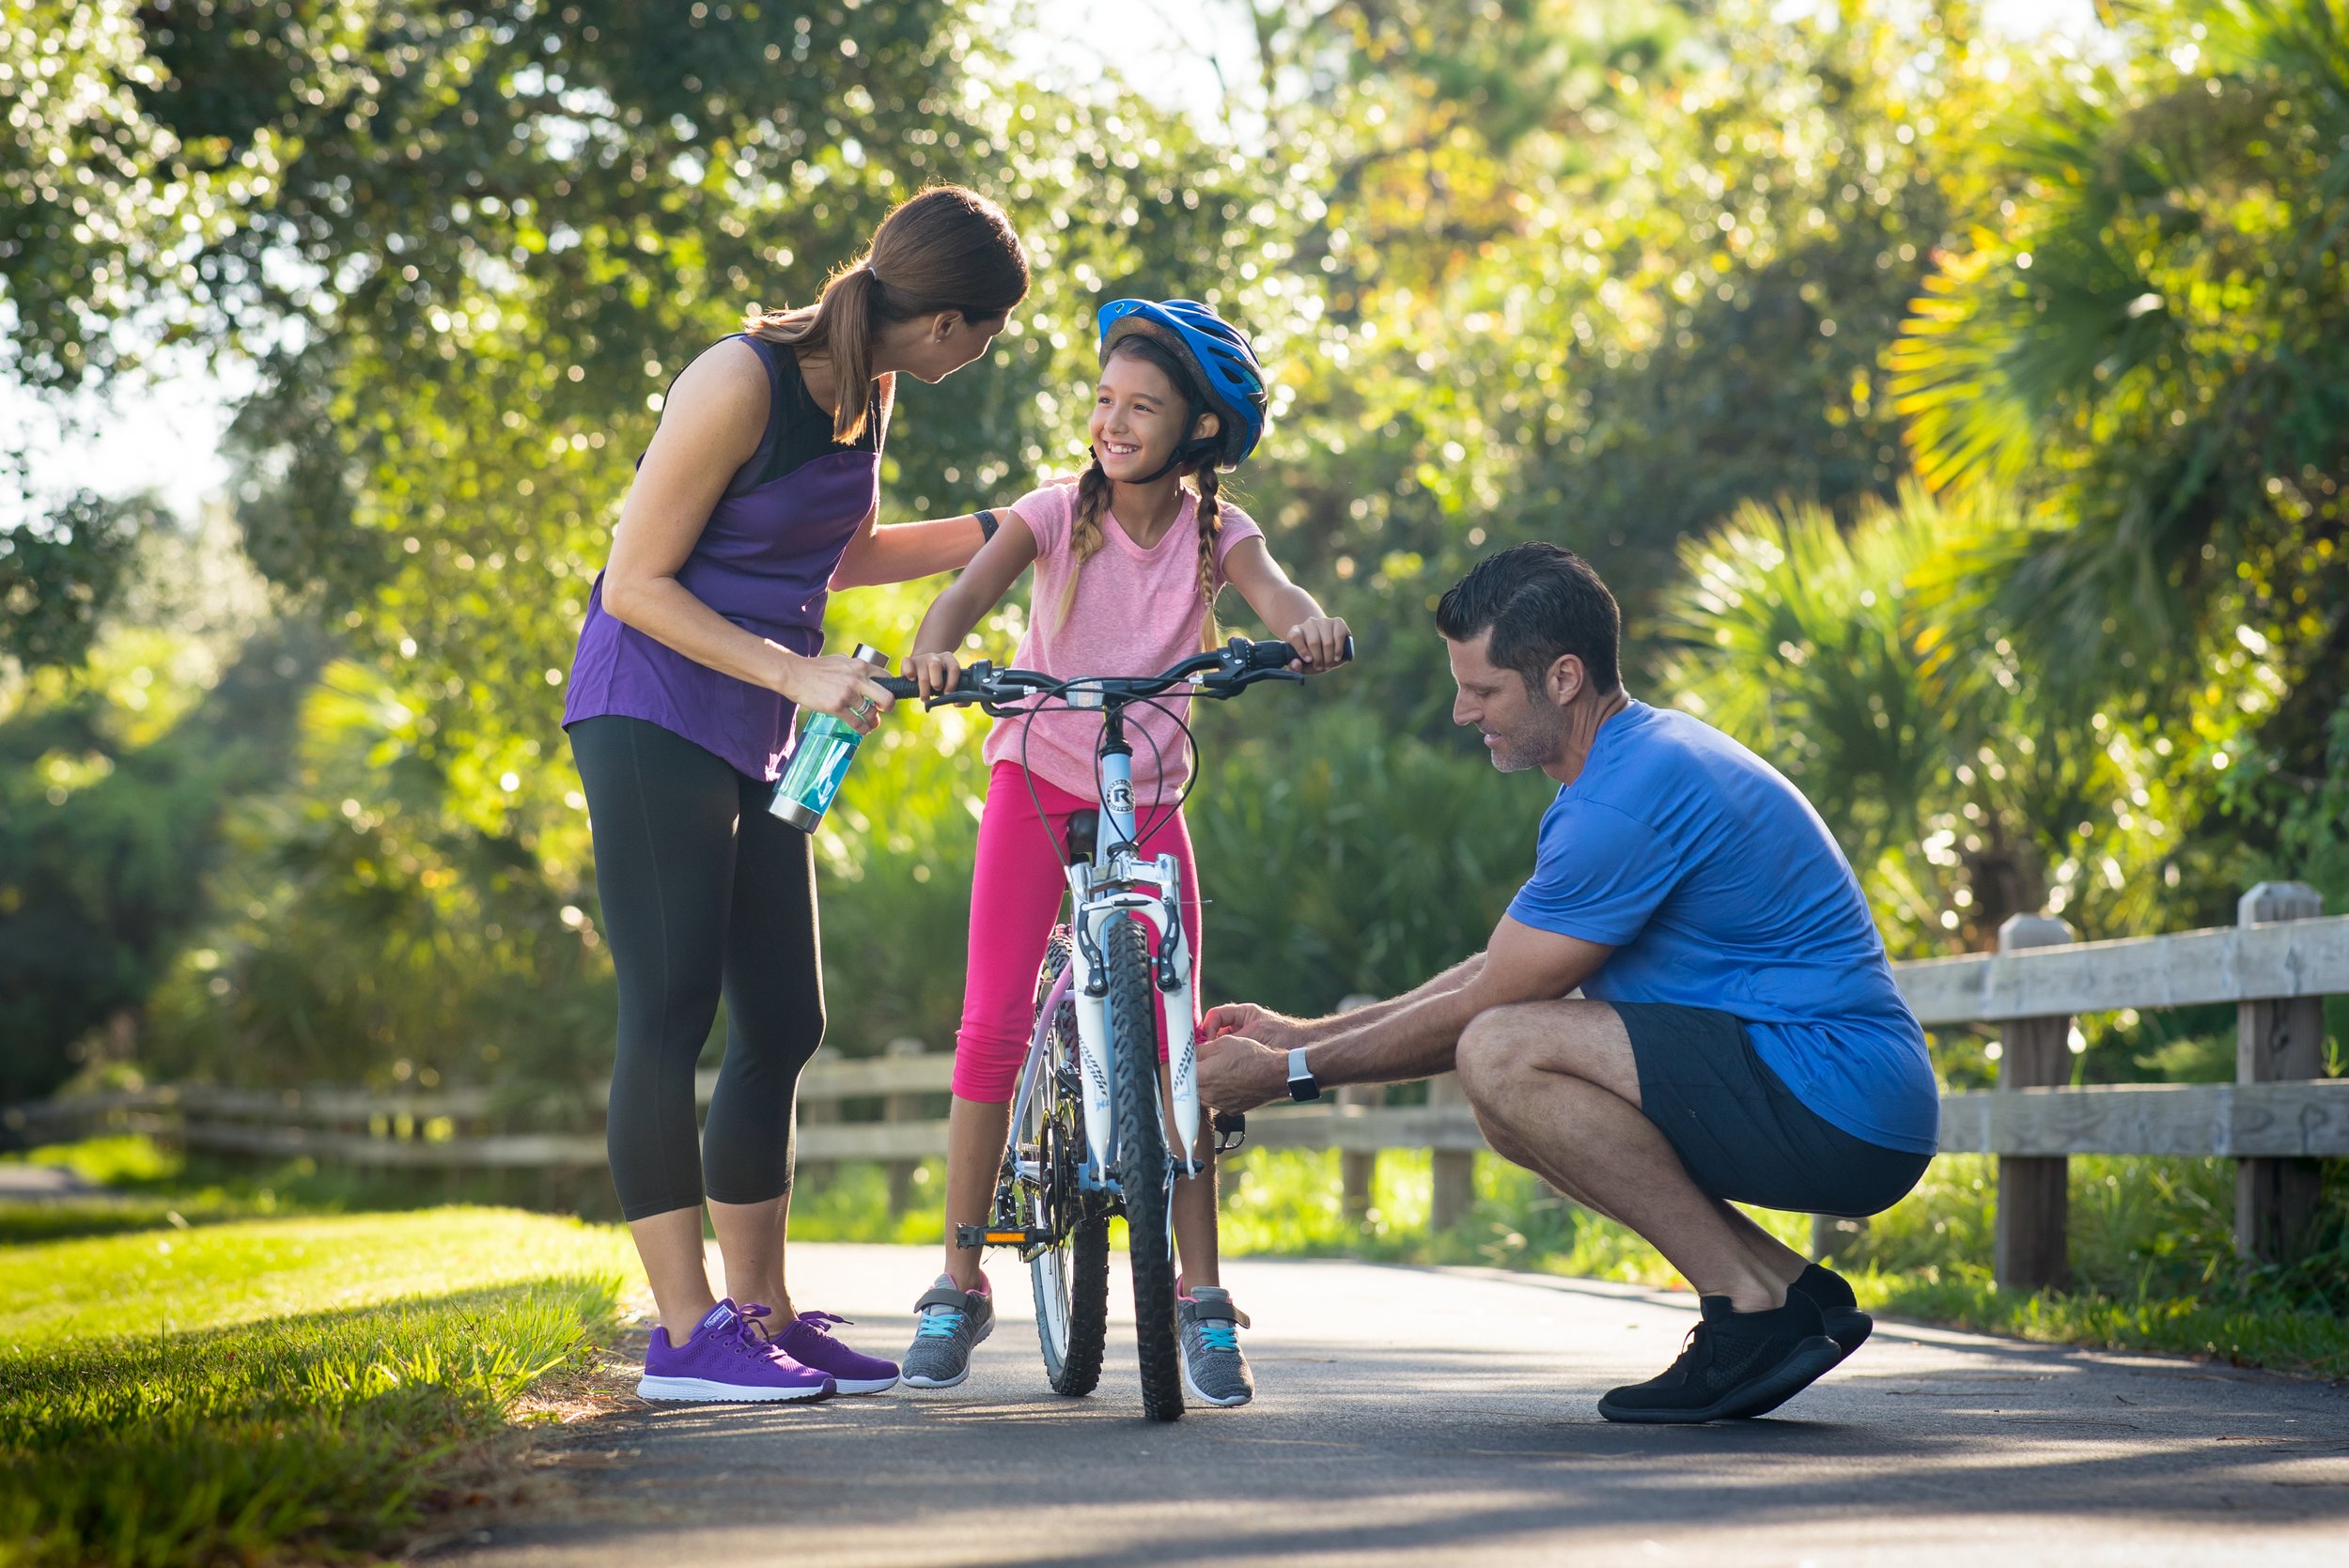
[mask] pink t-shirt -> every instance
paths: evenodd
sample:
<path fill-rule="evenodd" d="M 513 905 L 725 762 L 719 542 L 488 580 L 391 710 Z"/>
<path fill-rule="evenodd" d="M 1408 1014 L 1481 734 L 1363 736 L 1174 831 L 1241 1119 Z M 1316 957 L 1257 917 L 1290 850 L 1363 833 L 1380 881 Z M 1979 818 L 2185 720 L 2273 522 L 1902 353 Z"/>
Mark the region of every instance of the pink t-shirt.
<path fill-rule="evenodd" d="M 1155 675 L 1199 651 L 1206 606 L 1199 592 L 1197 500 L 1186 489 L 1175 520 L 1153 549 L 1141 549 L 1110 514 L 1102 518 L 1103 544 L 1079 570 L 1071 545 L 1078 487 L 1061 482 L 1035 489 L 1011 508 L 1034 534 L 1037 548 L 1028 627 L 1012 663 L 1056 676 Z M 1064 790 L 1097 800 L 1094 753 L 1103 722 L 1097 712 L 1057 710 L 997 722 L 983 750 L 987 763 L 1019 762 Z M 1190 771 L 1188 751 L 1171 714 L 1139 705 L 1127 709 L 1127 735 L 1133 751 L 1132 773 L 1138 800 L 1154 805 L 1175 800 Z M 1239 540 L 1262 536 L 1259 526 L 1237 506 L 1224 503 L 1216 548 L 1214 587 L 1221 589 L 1225 556 Z M 1190 693 L 1181 687 L 1158 701 L 1173 715 L 1187 717 Z M 1065 622 L 1059 611 L 1071 571 L 1077 571 L 1076 596 Z"/>

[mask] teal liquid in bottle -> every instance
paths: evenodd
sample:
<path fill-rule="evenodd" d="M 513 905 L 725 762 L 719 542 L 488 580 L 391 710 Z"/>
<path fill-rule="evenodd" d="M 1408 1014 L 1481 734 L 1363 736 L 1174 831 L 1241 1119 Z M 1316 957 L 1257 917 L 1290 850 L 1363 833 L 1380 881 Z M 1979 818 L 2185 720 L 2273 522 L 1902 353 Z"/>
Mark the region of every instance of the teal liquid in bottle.
<path fill-rule="evenodd" d="M 770 807 L 771 814 L 793 827 L 812 833 L 821 822 L 847 775 L 863 736 L 852 726 L 833 714 L 820 713 L 807 718 L 791 761 L 777 786 Z M 859 644 L 851 656 L 887 674 L 890 657 L 868 645 Z"/>

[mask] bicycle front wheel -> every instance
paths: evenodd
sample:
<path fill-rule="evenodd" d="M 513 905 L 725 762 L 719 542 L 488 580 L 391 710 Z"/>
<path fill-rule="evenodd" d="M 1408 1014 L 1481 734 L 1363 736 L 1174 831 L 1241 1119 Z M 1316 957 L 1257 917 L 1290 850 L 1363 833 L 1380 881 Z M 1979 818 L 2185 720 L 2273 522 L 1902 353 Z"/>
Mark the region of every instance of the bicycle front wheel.
<path fill-rule="evenodd" d="M 1184 1412 L 1177 1345 L 1174 1270 L 1170 1231 L 1172 1174 L 1164 1131 L 1154 991 L 1146 936 L 1141 920 L 1123 912 L 1106 924 L 1102 945 L 1108 983 L 1108 1013 L 1116 1132 L 1116 1166 L 1128 1234 L 1129 1261 L 1134 1289 L 1138 1358 L 1145 1415 L 1152 1420 L 1174 1421 Z"/>
<path fill-rule="evenodd" d="M 1026 1115 L 1014 1136 L 1019 1182 L 1026 1188 L 1029 1221 L 1055 1237 L 1029 1260 L 1040 1349 L 1050 1387 L 1071 1398 L 1089 1394 L 1098 1383 L 1105 1345 L 1109 1262 L 1108 1218 L 1104 1201 L 1081 1189 L 1077 1177 L 1087 1157 L 1079 1078 L 1077 1027 L 1073 1003 L 1062 993 L 1048 1023 L 1043 1013 L 1070 957 L 1070 938 L 1065 928 L 1054 932 L 1037 986 L 1036 1018 L 1047 1027 L 1041 1079 L 1028 1100 Z"/>

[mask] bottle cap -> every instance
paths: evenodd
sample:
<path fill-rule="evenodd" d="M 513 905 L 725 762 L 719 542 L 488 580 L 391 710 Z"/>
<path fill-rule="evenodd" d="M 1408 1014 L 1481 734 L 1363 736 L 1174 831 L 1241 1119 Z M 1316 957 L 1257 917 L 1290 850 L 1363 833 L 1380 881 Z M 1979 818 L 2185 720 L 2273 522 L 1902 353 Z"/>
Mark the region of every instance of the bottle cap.
<path fill-rule="evenodd" d="M 860 643 L 852 649 L 851 658 L 874 666 L 885 673 L 889 671 L 892 660 L 890 656 L 870 645 Z"/>

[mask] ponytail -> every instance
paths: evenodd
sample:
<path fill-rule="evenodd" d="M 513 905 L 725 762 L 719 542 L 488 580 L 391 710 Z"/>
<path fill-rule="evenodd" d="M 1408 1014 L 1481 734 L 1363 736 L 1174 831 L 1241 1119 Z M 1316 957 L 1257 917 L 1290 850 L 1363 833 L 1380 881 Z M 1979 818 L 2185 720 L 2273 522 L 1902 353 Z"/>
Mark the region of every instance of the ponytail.
<path fill-rule="evenodd" d="M 832 428 L 835 442 L 851 443 L 863 435 L 870 413 L 875 342 L 881 325 L 956 310 L 975 322 L 1001 318 L 1024 298 L 1030 279 L 1026 259 L 1008 218 L 996 204 L 964 188 L 948 185 L 928 188 L 892 210 L 878 226 L 864 256 L 832 272 L 816 305 L 753 313 L 744 322 L 745 333 L 829 359 L 839 397 Z"/>

